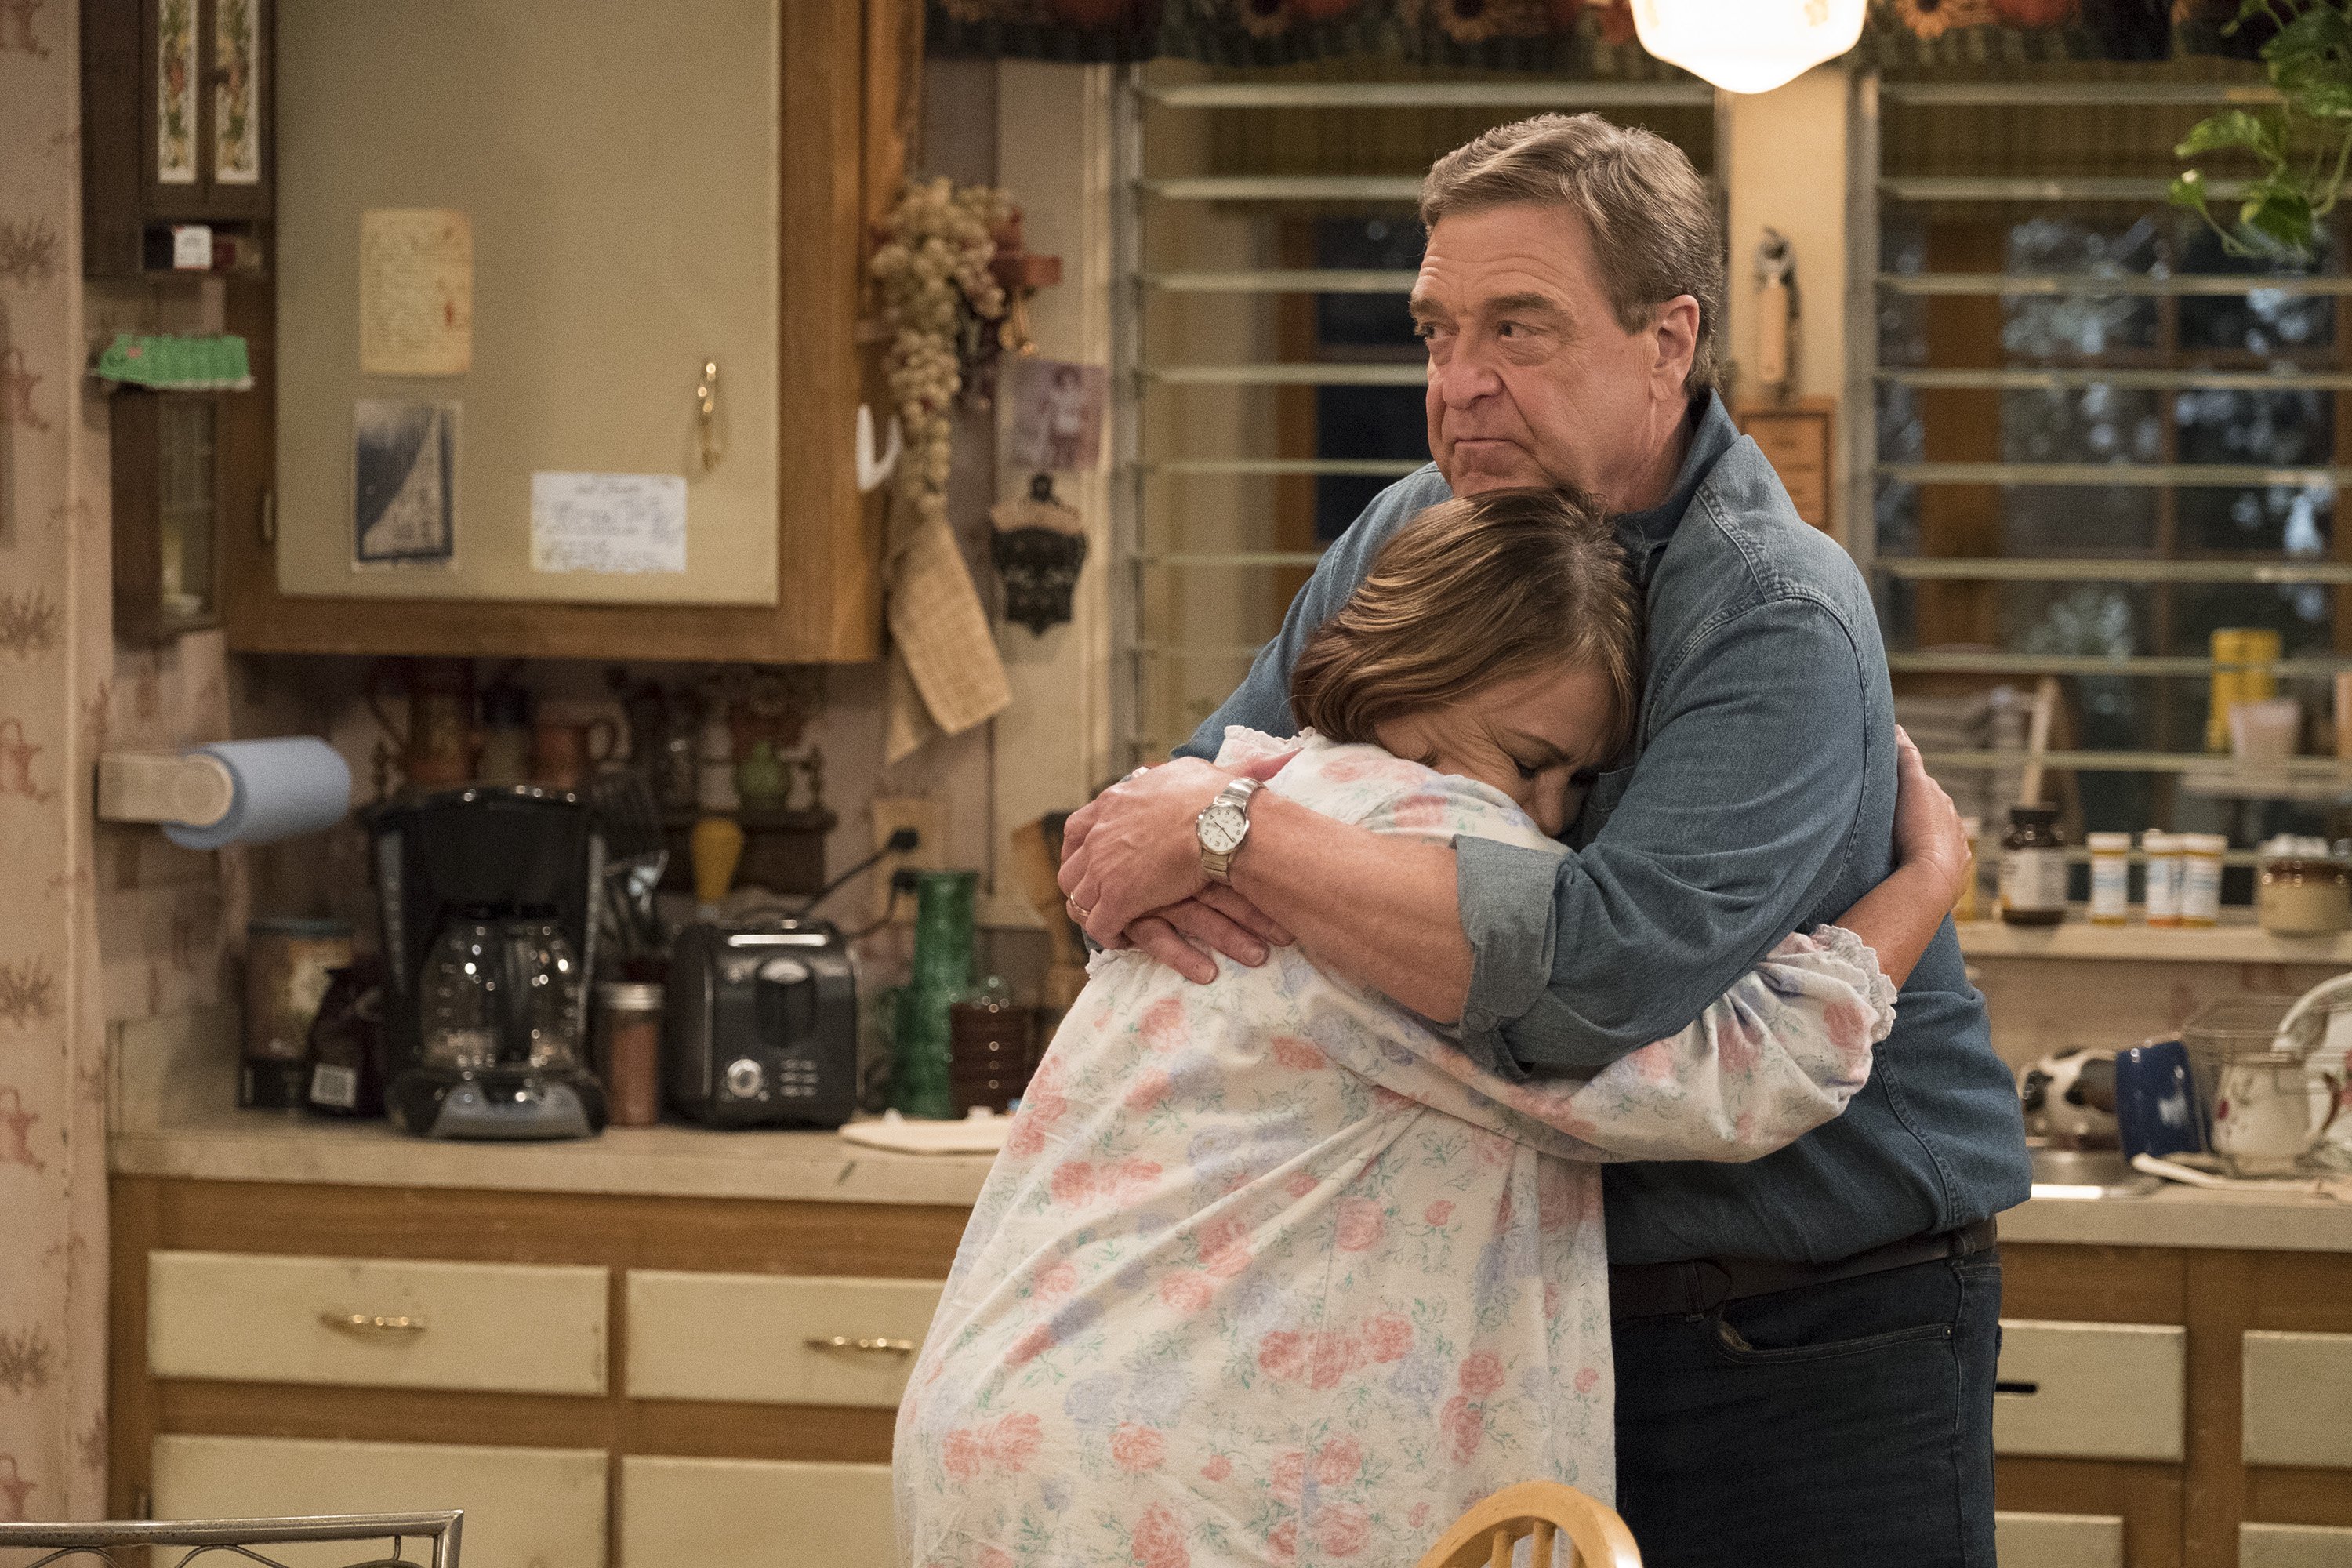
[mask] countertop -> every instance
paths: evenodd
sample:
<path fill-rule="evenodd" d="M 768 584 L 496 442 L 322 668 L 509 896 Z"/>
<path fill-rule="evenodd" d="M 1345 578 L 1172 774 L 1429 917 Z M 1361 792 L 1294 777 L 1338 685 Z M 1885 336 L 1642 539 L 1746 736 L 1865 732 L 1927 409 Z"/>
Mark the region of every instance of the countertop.
<path fill-rule="evenodd" d="M 225 1110 L 171 1117 L 161 1125 L 118 1129 L 110 1141 L 110 1168 L 120 1173 L 199 1179 L 968 1206 L 975 1200 L 992 1162 L 987 1156 L 908 1155 L 866 1149 L 823 1131 L 715 1131 L 682 1126 L 610 1130 L 595 1140 L 531 1144 L 431 1142 L 401 1137 L 383 1123 L 345 1123 L 264 1112 Z M 2213 1192 L 2168 1185 L 2148 1195 L 2034 1199 L 2000 1216 L 2001 1237 L 2008 1242 L 2352 1252 L 2352 1205 L 2287 1192 Z"/>
<path fill-rule="evenodd" d="M 226 1109 L 174 1116 L 157 1125 L 117 1128 L 109 1140 L 110 1169 L 116 1173 L 216 1180 L 968 1206 L 975 1201 L 992 1161 L 986 1156 L 901 1154 L 864 1148 L 826 1131 L 711 1131 L 684 1126 L 609 1130 L 594 1139 L 534 1143 L 433 1142 L 399 1135 L 383 1122 L 354 1122 Z"/>

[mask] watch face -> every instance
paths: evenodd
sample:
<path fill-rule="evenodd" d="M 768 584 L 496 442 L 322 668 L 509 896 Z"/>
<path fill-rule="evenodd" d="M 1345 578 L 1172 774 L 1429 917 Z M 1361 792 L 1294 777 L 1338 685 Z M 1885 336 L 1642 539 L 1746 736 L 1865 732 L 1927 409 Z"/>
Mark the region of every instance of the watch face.
<path fill-rule="evenodd" d="M 1199 837 L 1202 846 L 1211 852 L 1221 854 L 1231 853 L 1242 842 L 1247 824 L 1247 815 L 1239 807 L 1229 805 L 1222 805 L 1211 808 L 1200 820 Z"/>

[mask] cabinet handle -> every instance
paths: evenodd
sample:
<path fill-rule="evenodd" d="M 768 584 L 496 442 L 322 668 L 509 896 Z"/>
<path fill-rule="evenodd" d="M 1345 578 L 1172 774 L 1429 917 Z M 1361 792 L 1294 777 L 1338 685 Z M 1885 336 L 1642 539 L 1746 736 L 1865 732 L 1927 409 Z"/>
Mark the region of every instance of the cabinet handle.
<path fill-rule="evenodd" d="M 716 468 L 723 455 L 723 446 L 717 431 L 719 365 L 715 360 L 706 360 L 699 383 L 695 390 L 698 411 L 699 452 L 702 468 L 707 472 Z"/>
<path fill-rule="evenodd" d="M 842 1335 L 809 1337 L 805 1342 L 808 1348 L 825 1350 L 853 1350 L 863 1352 L 909 1355 L 917 1350 L 916 1342 L 910 1339 L 852 1337 Z"/>
<path fill-rule="evenodd" d="M 261 490 L 257 517 L 258 532 L 264 546 L 274 546 L 277 535 L 274 489 Z"/>
<path fill-rule="evenodd" d="M 377 1315 L 362 1313 L 342 1314 L 323 1310 L 319 1315 L 320 1323 L 331 1328 L 359 1335 L 422 1333 L 428 1326 L 422 1317 Z"/>

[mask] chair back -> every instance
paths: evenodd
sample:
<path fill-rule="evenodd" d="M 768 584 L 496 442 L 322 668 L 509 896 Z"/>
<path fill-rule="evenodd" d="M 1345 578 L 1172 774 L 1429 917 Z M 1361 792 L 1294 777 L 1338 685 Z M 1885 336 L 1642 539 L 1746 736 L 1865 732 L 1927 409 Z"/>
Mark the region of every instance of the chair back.
<path fill-rule="evenodd" d="M 1631 1533 L 1617 1512 L 1564 1483 L 1539 1480 L 1516 1484 L 1494 1493 L 1467 1510 L 1421 1559 L 1418 1568 L 1512 1568 L 1517 1541 L 1532 1537 L 1529 1568 L 1640 1568 L 1640 1555 Z M 1570 1551 L 1564 1556 L 1556 1556 L 1559 1537 L 1566 1537 Z"/>

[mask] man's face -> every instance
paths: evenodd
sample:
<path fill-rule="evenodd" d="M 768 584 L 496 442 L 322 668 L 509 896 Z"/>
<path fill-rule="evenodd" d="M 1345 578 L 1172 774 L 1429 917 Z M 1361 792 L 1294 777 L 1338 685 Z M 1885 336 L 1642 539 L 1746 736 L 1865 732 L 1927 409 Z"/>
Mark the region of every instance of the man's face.
<path fill-rule="evenodd" d="M 1442 217 L 1432 232 L 1411 302 L 1417 331 L 1429 346 L 1426 416 L 1432 453 L 1456 496 L 1505 487 L 1571 486 L 1616 507 L 1650 503 L 1634 497 L 1684 417 L 1683 384 L 1696 340 L 1697 307 L 1686 295 L 1668 303 L 1637 331 L 1621 326 L 1596 270 L 1586 225 L 1568 207 L 1528 203 Z"/>

